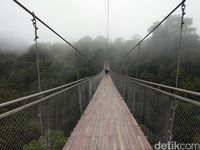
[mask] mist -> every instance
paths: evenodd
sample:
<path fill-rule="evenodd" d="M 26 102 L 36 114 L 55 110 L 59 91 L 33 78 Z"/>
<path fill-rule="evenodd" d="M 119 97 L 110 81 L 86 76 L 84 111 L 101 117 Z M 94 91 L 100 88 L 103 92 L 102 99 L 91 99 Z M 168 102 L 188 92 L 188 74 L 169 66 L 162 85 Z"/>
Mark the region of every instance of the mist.
<path fill-rule="evenodd" d="M 11 52 L 20 53 L 18 54 L 25 52 L 28 48 L 31 45 L 24 40 L 16 37 L 5 35 L 0 34 L 0 50 L 4 52 Z"/>
<path fill-rule="evenodd" d="M 111 1 L 110 11 L 109 36 L 108 40 L 106 36 L 106 19 L 105 2 L 87 0 L 84 4 L 78 0 L 69 3 L 66 7 L 73 6 L 73 8 L 79 8 L 80 10 L 70 8 L 68 11 L 62 4 L 67 4 L 63 1 L 57 3 L 53 1 L 49 2 L 49 7 L 44 10 L 45 0 L 40 3 L 44 5 L 38 5 L 38 1 L 24 1 L 23 3 L 32 9 L 36 9 L 37 14 L 41 17 L 54 29 L 76 47 L 79 51 L 90 59 L 91 62 L 96 62 L 88 67 L 88 60 L 77 54 L 72 47 L 67 44 L 48 30 L 42 24 L 38 23 L 39 28 L 38 33 L 39 38 L 38 41 L 39 59 L 41 67 L 41 81 L 45 90 L 79 78 L 76 74 L 77 61 L 81 64 L 80 77 L 85 77 L 97 73 L 102 70 L 106 59 L 109 59 L 111 69 L 116 72 L 123 74 L 128 73 L 127 75 L 135 77 L 136 67 L 138 54 L 137 50 L 132 51 L 124 60 L 125 54 L 131 50 L 142 38 L 148 32 L 173 8 L 178 1 L 170 1 L 168 4 L 163 1 L 154 0 L 158 5 L 159 10 L 163 8 L 161 13 L 158 13 L 157 7 L 154 6 L 152 1 L 146 9 L 147 1 L 135 2 L 137 5 L 136 9 L 130 7 L 131 2 L 128 0 L 125 3 L 121 1 Z M 37 91 L 36 55 L 36 51 L 34 43 L 34 30 L 31 19 L 33 19 L 11 1 L 2 1 L 0 6 L 5 13 L 0 13 L 0 17 L 2 22 L 0 30 L 0 52 L 1 62 L 0 60 L 2 89 L 10 92 L 2 97 L 3 101 L 29 94 Z M 143 42 L 141 44 L 140 69 L 139 78 L 168 85 L 174 86 L 174 82 L 176 61 L 176 52 L 178 48 L 181 19 L 180 12 L 177 12 L 169 18 Z M 184 17 L 183 38 L 183 46 L 181 60 L 181 72 L 183 80 L 180 84 L 182 88 L 194 90 L 195 91 L 200 89 L 197 81 L 200 74 L 199 66 L 200 48 L 199 23 L 194 11 L 198 9 L 196 4 L 200 2 L 195 2 L 188 2 L 186 11 L 188 16 Z M 91 3 L 90 9 L 86 10 L 88 3 Z M 136 13 L 135 11 L 139 12 L 144 9 L 143 13 Z M 127 60 L 130 66 L 125 66 Z M 13 89 L 18 94 L 12 94 Z M 57 17 L 59 12 L 63 16 Z M 72 11 L 73 15 L 68 12 Z M 128 67 L 128 71 L 124 68 Z M 190 78 L 186 78 L 187 74 Z M 108 50 L 107 47 L 107 40 L 108 42 Z"/>
<path fill-rule="evenodd" d="M 106 4 L 104 0 L 84 0 L 86 1 L 78 0 L 69 1 L 61 0 L 57 1 L 53 0 L 50 1 L 46 0 L 19 0 L 32 11 L 54 29 L 68 40 L 72 42 L 77 41 L 83 37 L 88 36 L 95 38 L 99 35 L 106 36 Z M 148 1 L 144 0 L 137 1 L 133 0 L 110 0 L 110 16 L 109 35 L 111 40 L 121 37 L 126 40 L 131 39 L 132 35 L 137 34 L 144 36 L 148 32 L 147 30 L 155 21 L 159 21 L 165 17 L 181 0 L 170 0 L 166 1 L 162 0 L 152 0 Z M 28 43 L 30 46 L 33 42 L 34 36 L 34 29 L 31 21 L 32 17 L 29 15 L 11 0 L 2 0 L 0 3 L 0 17 L 1 21 L 0 36 L 5 36 L 14 39 L 13 42 L 19 38 L 21 42 Z M 200 29 L 199 10 L 200 2 L 196 0 L 197 1 L 187 1 L 186 6 L 186 16 L 194 18 L 193 23 L 197 29 L 197 33 L 200 33 Z M 63 42 L 38 22 L 39 28 L 38 33 L 40 42 L 53 43 L 58 42 Z M 182 9 L 178 9 L 175 14 L 180 14 Z"/>
<path fill-rule="evenodd" d="M 188 144 L 200 143 L 199 125 L 200 121 L 200 44 L 200 25 L 199 12 L 200 0 L 87 0 L 17 0 L 0 0 L 0 126 L 0 149 L 39 150 L 45 149 L 60 150 L 66 144 L 67 139 L 70 144 L 64 148 L 79 149 L 118 149 L 147 149 L 148 142 L 153 146 L 164 142 L 171 147 L 180 143 L 188 146 Z M 130 135 L 125 132 L 131 131 Z M 37 17 L 33 16 L 32 11 Z M 174 13 L 167 16 L 170 12 Z M 89 111 L 84 112 L 85 108 Z M 105 133 L 108 129 L 109 133 Z"/>

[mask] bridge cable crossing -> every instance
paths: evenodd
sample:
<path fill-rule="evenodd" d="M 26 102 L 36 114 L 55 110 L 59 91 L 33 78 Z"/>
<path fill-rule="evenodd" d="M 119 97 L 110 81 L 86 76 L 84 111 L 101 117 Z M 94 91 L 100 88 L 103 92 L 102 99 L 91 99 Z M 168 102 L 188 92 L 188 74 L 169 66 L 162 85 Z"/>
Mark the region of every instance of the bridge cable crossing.
<path fill-rule="evenodd" d="M 51 27 L 41 19 L 37 16 L 34 14 L 35 19 L 37 20 L 46 27 L 52 32 L 56 35 L 71 47 L 81 56 L 90 62 L 94 64 L 95 64 L 97 63 L 93 61 L 79 50 L 79 49 L 72 44 L 62 36 Z M 13 0 L 13 1 L 28 13 L 32 16 L 33 16 L 33 13 L 27 8 L 18 1 L 17 0 Z"/>
<path fill-rule="evenodd" d="M 168 15 L 155 26 L 149 33 L 145 36 L 132 48 L 125 54 L 125 56 L 129 55 L 132 51 L 136 49 L 141 43 L 155 31 L 158 27 L 172 15 L 176 10 L 184 4 L 186 0 L 182 0 L 182 2 L 177 5 Z"/>
<path fill-rule="evenodd" d="M 182 15 L 181 28 L 181 32 L 179 45 L 179 49 L 182 47 L 182 32 L 184 23 L 183 18 L 184 20 L 185 10 L 185 4 L 186 0 L 182 0 L 181 3 L 178 4 L 169 14 L 154 27 L 149 33 L 145 36 L 132 48 L 126 53 L 125 54 L 122 58 L 124 57 L 125 58 L 130 55 L 132 51 L 133 51 L 137 48 L 140 49 L 141 43 L 145 41 L 144 40 L 148 38 L 161 24 L 162 26 L 162 23 L 168 19 L 177 9 L 181 7 L 182 11 Z M 179 50 L 177 55 L 178 59 L 177 57 L 177 74 L 176 72 L 177 76 L 179 75 L 178 71 L 179 73 L 180 61 L 180 56 L 179 51 L 181 50 Z M 176 80 L 178 86 L 178 77 L 176 77 Z M 136 72 L 137 77 L 138 77 L 137 73 L 137 69 Z M 138 69 L 138 66 L 135 68 Z M 137 54 L 138 56 L 138 53 Z M 123 59 L 122 60 L 123 62 Z"/>
<path fill-rule="evenodd" d="M 177 61 L 176 72 L 175 83 L 175 87 L 178 88 L 179 79 L 180 65 L 181 57 L 182 41 L 183 31 L 184 21 L 184 17 L 186 13 L 185 12 L 186 5 L 185 4 L 186 0 L 182 0 L 182 2 L 177 5 L 167 16 L 154 27 L 146 36 L 135 45 L 132 49 L 128 51 L 122 59 L 123 62 L 121 62 L 126 65 L 125 68 L 126 70 L 125 75 L 127 76 L 128 69 L 128 65 L 127 63 L 125 64 L 125 58 L 129 56 L 131 52 L 137 48 L 137 55 L 136 70 L 136 74 L 135 75 L 137 80 L 139 76 L 139 69 L 140 57 L 140 53 L 141 43 L 155 31 L 158 27 L 174 13 L 177 9 L 181 7 L 182 14 L 181 16 L 181 20 L 180 33 L 179 42 L 177 50 Z M 169 141 L 171 141 L 173 137 L 173 135 L 172 130 L 173 130 L 176 107 L 178 106 L 178 102 L 177 104 L 176 102 L 171 104 L 171 109 L 170 124 L 170 128 L 168 132 L 169 134 Z M 126 85 L 124 85 L 124 89 L 123 96 L 125 92 L 125 87 Z M 125 82 L 123 83 L 125 84 Z"/>
<path fill-rule="evenodd" d="M 105 66 L 108 70 L 108 68 L 110 64 L 110 60 L 109 62 L 110 57 L 110 53 L 109 40 L 110 36 L 109 38 L 109 33 L 110 19 L 110 0 L 105 0 L 105 29 L 106 35 L 105 33 L 106 39 L 106 50 L 105 54 L 104 63 Z"/>

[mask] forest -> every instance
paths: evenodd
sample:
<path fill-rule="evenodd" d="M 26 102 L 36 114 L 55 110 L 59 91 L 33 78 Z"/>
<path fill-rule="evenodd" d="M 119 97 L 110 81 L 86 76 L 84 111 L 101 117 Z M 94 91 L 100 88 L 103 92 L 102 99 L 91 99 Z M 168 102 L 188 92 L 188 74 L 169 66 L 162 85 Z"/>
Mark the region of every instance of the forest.
<path fill-rule="evenodd" d="M 175 86 L 175 77 L 177 50 L 180 31 L 180 16 L 176 15 L 168 19 L 159 29 L 155 31 L 151 37 L 141 44 L 139 78 L 168 85 Z M 0 81 L 1 85 L 0 90 L 1 91 L 0 98 L 1 103 L 15 98 L 37 92 L 36 52 L 33 44 L 25 52 L 21 54 L 7 50 L 0 50 Z M 56 44 L 44 43 L 39 43 L 40 63 L 42 88 L 43 90 L 58 86 L 71 81 L 76 80 L 76 55 L 71 48 L 63 44 L 55 43 Z M 183 38 L 183 45 L 181 51 L 181 70 L 179 87 L 185 89 L 196 91 L 200 90 L 199 78 L 200 72 L 200 61 L 199 57 L 200 53 L 199 49 L 200 45 L 199 36 L 196 32 L 196 30 L 192 25 L 192 18 L 186 18 L 184 27 Z M 90 74 L 94 74 L 102 69 L 106 51 L 106 38 L 102 36 L 99 36 L 94 39 L 88 36 L 87 36 L 74 43 L 78 48 L 92 60 L 98 63 L 90 64 Z M 118 38 L 113 41 L 110 41 L 109 46 L 109 58 L 111 69 L 119 73 L 124 74 L 123 55 L 129 50 L 140 40 L 140 36 L 136 34 L 129 40 L 125 40 L 122 38 Z M 135 49 L 126 59 L 128 61 L 128 75 L 134 77 L 136 70 L 137 51 Z M 81 74 L 79 78 L 87 76 L 87 61 L 80 56 L 79 57 L 81 66 L 79 66 Z M 156 22 L 148 29 L 150 30 L 158 23 Z"/>
<path fill-rule="evenodd" d="M 133 51 L 128 57 L 122 57 L 142 38 L 138 35 L 134 34 L 131 39 L 127 40 L 120 38 L 109 41 L 109 52 L 107 57 L 106 52 L 107 39 L 103 36 L 99 36 L 94 39 L 88 36 L 81 38 L 79 41 L 75 42 L 76 47 L 80 49 L 82 53 L 88 56 L 95 64 L 90 63 L 86 60 L 77 54 L 67 45 L 59 43 L 39 43 L 39 61 L 40 65 L 42 90 L 45 90 L 89 76 L 99 73 L 103 68 L 105 57 L 109 58 L 110 65 L 110 69 L 114 72 L 126 75 L 126 68 L 128 68 L 127 75 L 131 77 L 136 77 L 137 50 Z M 155 31 L 148 39 L 141 43 L 138 78 L 154 82 L 172 86 L 175 86 L 177 55 L 177 51 L 179 43 L 180 29 L 180 15 L 173 15 Z M 38 87 L 36 61 L 36 55 L 35 46 L 31 45 L 25 52 L 21 53 L 11 51 L 7 49 L 2 50 L 0 45 L 0 103 L 6 102 L 27 95 L 38 92 Z M 183 32 L 183 39 L 181 51 L 181 58 L 179 82 L 179 88 L 200 92 L 200 38 L 195 29 L 192 18 L 185 18 L 185 22 Z M 191 141 L 197 141 L 200 139 L 199 135 L 195 135 L 195 137 L 190 137 Z M 61 138 L 63 134 L 59 132 L 52 133 L 52 137 L 60 134 Z M 156 22 L 147 30 L 149 31 L 159 22 Z M 200 121 L 199 116 L 196 115 L 197 123 Z M 77 78 L 77 65 L 79 70 L 79 75 Z M 29 149 L 29 147 L 25 145 L 24 149 Z M 4 110 L 0 110 L 1 114 Z"/>

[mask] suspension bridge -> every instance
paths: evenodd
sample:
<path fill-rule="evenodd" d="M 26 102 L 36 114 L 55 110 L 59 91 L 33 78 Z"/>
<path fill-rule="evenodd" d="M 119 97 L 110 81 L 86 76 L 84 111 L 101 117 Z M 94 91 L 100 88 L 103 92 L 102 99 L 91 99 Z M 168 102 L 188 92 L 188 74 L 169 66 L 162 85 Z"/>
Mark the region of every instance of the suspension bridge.
<path fill-rule="evenodd" d="M 180 7 L 182 12 L 179 47 L 177 58 L 177 63 L 176 86 L 174 87 L 138 79 L 139 67 L 139 58 L 137 64 L 136 78 L 127 76 L 127 67 L 124 75 L 112 71 L 112 66 L 108 67 L 109 57 L 106 58 L 105 65 L 98 74 L 91 76 L 51 89 L 44 91 L 41 90 L 39 61 L 38 60 L 39 55 L 37 42 L 38 38 L 37 28 L 37 20 L 41 23 L 73 48 L 77 54 L 84 58 L 90 64 L 96 64 L 92 61 L 78 49 L 27 8 L 16 0 L 13 1 L 33 17 L 33 22 L 35 33 L 35 42 L 37 54 L 37 64 L 39 92 L 31 95 L 6 102 L 0 104 L 0 109 L 8 108 L 0 114 L 0 150 L 26 149 L 27 145 L 39 142 L 42 149 L 46 149 L 81 150 L 140 150 L 151 150 L 155 144 L 159 142 L 166 143 L 170 141 L 175 141 L 178 143 L 190 143 L 193 141 L 189 138 L 186 140 L 182 137 L 191 137 L 188 135 L 200 135 L 200 129 L 198 123 L 194 122 L 192 116 L 200 116 L 200 103 L 199 101 L 200 93 L 178 88 L 180 61 L 180 56 L 182 45 L 182 32 L 184 24 L 185 6 L 185 0 L 181 1 L 165 18 L 134 47 L 123 56 L 126 57 L 134 50 L 138 47 L 138 58 L 141 43 L 148 37 L 170 16 Z M 62 139 L 62 132 L 68 138 L 66 141 Z M 104 72 L 104 68 L 109 69 L 109 73 Z M 77 76 L 79 76 L 79 69 L 77 64 Z M 190 111 L 188 112 L 184 111 L 187 107 Z M 180 125 L 183 130 L 180 130 Z"/>

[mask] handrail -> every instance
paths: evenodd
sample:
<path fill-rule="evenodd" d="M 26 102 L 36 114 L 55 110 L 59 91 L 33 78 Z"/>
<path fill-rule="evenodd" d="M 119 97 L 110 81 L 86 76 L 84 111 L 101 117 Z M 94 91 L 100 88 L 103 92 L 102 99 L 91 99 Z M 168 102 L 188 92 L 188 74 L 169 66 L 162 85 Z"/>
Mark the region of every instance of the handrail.
<path fill-rule="evenodd" d="M 0 104 L 0 108 L 5 107 L 9 105 L 10 105 L 24 101 L 28 99 L 43 95 L 44 94 L 46 94 L 60 89 L 68 87 L 75 84 L 86 80 L 91 78 L 95 76 L 96 75 L 92 75 L 92 76 L 81 79 L 77 81 L 72 82 L 58 87 L 47 90 L 42 92 L 36 93 L 31 95 L 16 99 L 3 103 Z"/>
<path fill-rule="evenodd" d="M 141 82 L 148 84 L 149 84 L 161 87 L 169 89 L 174 90 L 181 92 L 183 92 L 188 94 L 197 95 L 195 96 L 200 96 L 200 93 L 188 90 L 177 88 L 165 85 L 152 82 L 143 80 L 142 79 L 138 79 L 126 76 L 127 78 L 133 80 Z"/>
<path fill-rule="evenodd" d="M 129 80 L 136 83 L 137 84 L 148 88 L 158 92 L 166 95 L 180 100 L 186 102 L 200 107 L 200 102 L 194 100 L 184 97 L 171 93 L 158 89 L 144 84 L 130 79 L 127 80 Z"/>
<path fill-rule="evenodd" d="M 73 85 L 71 87 L 67 87 L 67 88 L 60 91 L 57 91 L 57 92 L 47 96 L 43 98 L 41 98 L 37 100 L 27 104 L 14 109 L 6 112 L 2 114 L 0 114 L 0 119 L 4 118 L 10 115 L 18 112 L 25 109 L 37 104 L 41 103 L 41 102 L 45 101 L 50 98 L 55 96 L 65 91 L 70 90 L 70 89 L 79 85 L 84 82 L 85 82 L 94 77 L 95 76 L 93 76 L 89 78 L 85 78 L 85 80 L 82 79 L 83 81 Z"/>
<path fill-rule="evenodd" d="M 189 93 L 187 94 L 192 94 L 198 96 L 200 95 L 200 93 L 187 90 L 179 89 L 181 88 L 176 88 L 164 85 L 151 82 L 146 81 L 144 80 L 137 79 L 122 75 L 118 74 L 114 72 L 111 72 L 122 77 L 124 77 L 128 79 L 128 80 L 133 82 L 144 87 L 151 89 L 158 92 L 166 95 L 180 100 L 186 102 L 200 107 L 200 102 L 190 99 L 186 97 L 183 97 L 179 95 L 175 94 L 159 89 L 146 84 L 144 84 L 146 83 L 150 84 L 151 83 L 151 85 L 155 85 L 166 88 L 176 90 L 182 92 Z M 143 81 L 144 83 L 141 83 Z"/>
<path fill-rule="evenodd" d="M 170 89 L 171 90 L 175 90 L 181 92 L 188 93 L 186 94 L 191 94 L 196 96 L 200 96 L 200 93 L 198 92 L 187 90 L 179 88 L 174 87 L 161 84 L 148 81 L 142 80 L 143 79 L 138 79 L 131 77 L 119 74 L 118 75 L 127 77 L 129 79 L 141 82 L 148 84 L 149 84 L 160 87 Z M 112 73 L 116 74 L 118 73 L 113 72 Z"/>

